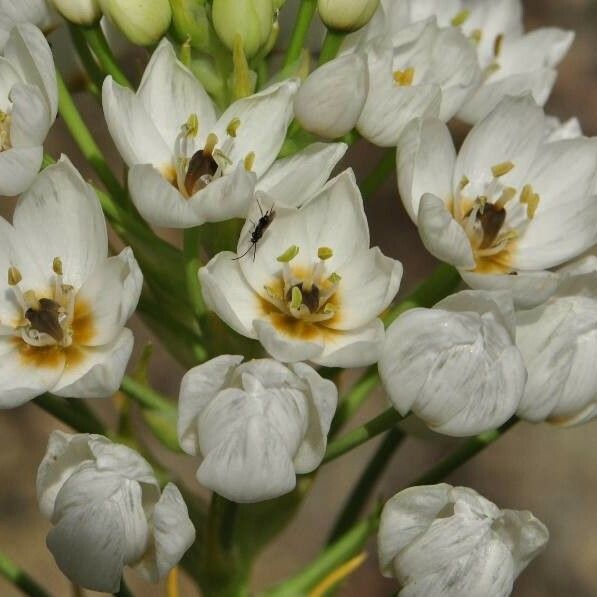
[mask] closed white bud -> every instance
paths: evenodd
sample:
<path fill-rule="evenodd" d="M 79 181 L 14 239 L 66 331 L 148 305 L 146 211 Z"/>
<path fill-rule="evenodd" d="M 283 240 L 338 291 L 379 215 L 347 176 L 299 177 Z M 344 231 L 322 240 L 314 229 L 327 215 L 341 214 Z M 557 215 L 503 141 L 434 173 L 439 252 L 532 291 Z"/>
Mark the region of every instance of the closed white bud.
<path fill-rule="evenodd" d="M 169 0 L 99 0 L 103 11 L 132 43 L 143 46 L 155 44 L 162 38 L 170 25 L 172 15 Z"/>
<path fill-rule="evenodd" d="M 67 20 L 77 25 L 91 25 L 97 22 L 102 17 L 102 12 L 98 0 L 52 0 L 53 4 L 59 13 Z"/>
<path fill-rule="evenodd" d="M 321 19 L 329 29 L 349 32 L 358 30 L 369 22 L 379 5 L 379 0 L 318 0 L 318 8 Z"/>

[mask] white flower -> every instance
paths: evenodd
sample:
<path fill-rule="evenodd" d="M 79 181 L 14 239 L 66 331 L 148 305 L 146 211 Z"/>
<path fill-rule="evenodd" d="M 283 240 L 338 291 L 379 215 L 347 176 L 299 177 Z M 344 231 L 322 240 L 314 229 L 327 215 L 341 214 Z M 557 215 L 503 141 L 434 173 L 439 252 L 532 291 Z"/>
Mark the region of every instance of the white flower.
<path fill-rule="evenodd" d="M 0 58 L 0 195 L 16 195 L 27 189 L 32 182 L 41 165 L 43 154 L 43 142 L 57 114 L 57 87 L 52 53 L 42 32 L 33 25 L 25 23 L 12 28 L 3 52 L 4 58 Z"/>
<path fill-rule="evenodd" d="M 464 121 L 474 124 L 484 117 L 507 95 L 521 95 L 530 91 L 538 104 L 543 106 L 549 97 L 557 76 L 556 68 L 568 51 L 574 39 L 574 33 L 557 28 L 541 28 L 525 34 L 523 23 L 523 8 L 521 0 L 432 0 L 422 2 L 418 0 L 385 0 L 385 5 L 397 4 L 393 10 L 401 13 L 394 19 L 402 25 L 435 16 L 441 26 L 458 28 L 475 43 L 480 67 L 483 73 L 482 83 L 472 96 L 459 111 L 458 116 Z"/>
<path fill-rule="evenodd" d="M 254 502 L 273 498 L 292 491 L 296 483 L 296 474 L 309 473 L 319 466 L 325 453 L 328 432 L 337 404 L 337 390 L 335 384 L 320 377 L 314 369 L 303 363 L 286 366 L 271 359 L 252 360 L 242 364 L 243 356 L 222 355 L 190 370 L 183 378 L 180 392 L 178 430 L 180 446 L 189 454 L 202 456 L 203 460 L 197 472 L 199 482 L 228 499 L 238 502 Z"/>
<path fill-rule="evenodd" d="M 384 333 L 382 322 L 378 317 L 391 302 L 398 290 L 402 274 L 402 264 L 383 255 L 378 248 L 370 248 L 369 232 L 360 194 L 352 172 L 348 169 L 329 183 L 299 209 L 274 206 L 272 199 L 264 195 L 253 206 L 238 243 L 238 256 L 248 253 L 240 259 L 232 252 L 223 252 L 215 256 L 199 273 L 206 304 L 237 332 L 245 336 L 258 339 L 274 358 L 287 362 L 308 360 L 327 366 L 355 367 L 376 362 Z M 260 217 L 260 210 L 275 210 L 275 216 L 256 245 L 251 245 L 251 236 Z"/>
<path fill-rule="evenodd" d="M 63 157 L 59 163 L 44 170 L 17 203 L 12 225 L 0 218 L 0 355 L 0 408 L 15 407 L 47 391 L 61 396 L 84 397 L 102 397 L 112 395 L 119 386 L 133 346 L 132 332 L 123 327 L 136 308 L 142 285 L 142 275 L 130 249 L 125 249 L 117 256 L 109 258 L 106 224 L 95 192 L 80 176 L 68 159 Z"/>
<path fill-rule="evenodd" d="M 597 140 L 583 137 L 547 142 L 544 114 L 530 96 L 506 99 L 487 117 L 475 126 L 464 141 L 458 156 L 447 127 L 437 119 L 418 119 L 409 125 L 401 138 L 397 158 L 399 190 L 407 212 L 417 224 L 424 244 L 435 256 L 459 268 L 465 281 L 474 288 L 511 288 L 517 303 L 536 304 L 548 298 L 558 285 L 553 273 L 545 271 L 577 256 L 597 242 L 597 199 L 595 195 L 595 182 L 597 171 Z"/>
<path fill-rule="evenodd" d="M 123 159 L 130 168 L 128 181 L 132 199 L 143 217 L 152 224 L 180 228 L 238 217 L 245 217 L 257 178 L 261 177 L 274 161 L 282 145 L 292 114 L 292 98 L 299 84 L 294 80 L 288 80 L 234 103 L 217 119 L 214 105 L 202 86 L 185 66 L 177 60 L 171 44 L 164 39 L 152 55 L 136 94 L 107 77 L 103 86 L 103 108 L 110 133 Z"/>
<path fill-rule="evenodd" d="M 384 576 L 396 578 L 401 586 L 400 597 L 507 597 L 511 593 L 514 581 L 524 569 L 544 549 L 549 537 L 548 529 L 528 511 L 502 510 L 472 489 L 440 484 L 408 488 L 397 494 L 386 503 L 382 512 L 378 540 L 378 548 L 381 571 Z"/>
<path fill-rule="evenodd" d="M 562 271 L 565 277 L 557 291 L 546 303 L 529 310 L 516 312 L 517 343 L 523 355 L 529 376 L 518 415 L 533 422 L 548 421 L 552 423 L 566 426 L 584 423 L 597 416 L 597 381 L 594 374 L 594 364 L 597 353 L 597 256 L 588 256 Z"/>
<path fill-rule="evenodd" d="M 55 25 L 56 15 L 52 9 L 50 3 L 45 0 L 0 0 L 0 49 L 1 51 L 8 39 L 10 31 L 15 25 L 29 23 L 34 25 L 45 31 L 50 29 Z"/>
<path fill-rule="evenodd" d="M 40 512 L 54 524 L 47 537 L 47 544 L 62 572 L 75 584 L 93 590 L 114 593 L 118 592 L 124 566 L 132 566 L 147 580 L 155 582 L 164 577 L 179 561 L 194 540 L 195 532 L 182 497 L 176 486 L 168 482 L 162 492 L 151 467 L 138 453 L 123 445 L 115 444 L 103 436 L 86 434 L 73 435 L 55 430 L 50 436 L 47 450 L 38 470 L 36 485 Z"/>
<path fill-rule="evenodd" d="M 444 120 L 450 119 L 477 86 L 480 76 L 475 51 L 469 40 L 454 28 L 438 29 L 434 18 L 424 22 L 416 23 L 391 34 L 380 35 L 347 48 L 341 56 L 317 69 L 304 83 L 295 98 L 296 119 L 308 130 L 328 138 L 338 137 L 348 132 L 354 127 L 368 140 L 380 146 L 392 146 L 396 144 L 403 129 L 413 118 L 423 116 L 438 116 Z"/>
<path fill-rule="evenodd" d="M 511 296 L 505 292 L 463 291 L 440 301 L 431 309 L 412 309 L 400 316 L 387 330 L 387 337 L 379 362 L 379 371 L 384 386 L 394 407 L 404 416 L 411 410 L 436 432 L 457 436 L 473 435 L 498 427 L 515 414 L 523 394 L 526 374 L 522 357 L 515 344 L 514 308 Z"/>

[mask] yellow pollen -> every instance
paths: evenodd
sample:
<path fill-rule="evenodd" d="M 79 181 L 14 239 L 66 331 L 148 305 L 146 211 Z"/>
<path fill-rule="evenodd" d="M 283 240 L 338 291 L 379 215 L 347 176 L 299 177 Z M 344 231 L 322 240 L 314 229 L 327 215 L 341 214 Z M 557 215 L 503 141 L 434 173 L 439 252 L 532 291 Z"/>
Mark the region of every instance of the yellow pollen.
<path fill-rule="evenodd" d="M 470 11 L 468 10 L 462 10 L 453 17 L 451 21 L 451 25 L 455 27 L 457 27 L 465 23 L 467 21 L 470 16 Z"/>
<path fill-rule="evenodd" d="M 215 147 L 219 141 L 217 136 L 213 133 L 209 133 L 203 151 L 204 155 L 212 155 Z"/>
<path fill-rule="evenodd" d="M 470 33 L 470 37 L 475 43 L 479 44 L 481 42 L 482 38 L 482 30 L 480 29 L 475 29 Z"/>
<path fill-rule="evenodd" d="M 302 304 L 303 299 L 301 291 L 297 286 L 292 287 L 291 300 L 291 308 L 298 310 Z"/>
<path fill-rule="evenodd" d="M 527 216 L 530 220 L 534 217 L 540 201 L 540 196 L 534 192 L 531 185 L 527 184 L 523 188 L 520 195 L 520 203 L 527 206 Z"/>
<path fill-rule="evenodd" d="M 193 113 L 189 117 L 187 121 L 184 126 L 185 130 L 186 137 L 194 137 L 198 134 L 199 128 L 199 120 L 197 114 Z"/>
<path fill-rule="evenodd" d="M 240 119 L 238 117 L 234 117 L 229 123 L 226 130 L 227 130 L 227 134 L 231 137 L 236 137 L 237 135 L 238 128 L 240 127 L 241 123 Z"/>
<path fill-rule="evenodd" d="M 498 57 L 501 51 L 503 43 L 504 36 L 503 34 L 499 34 L 495 39 L 494 46 L 494 53 L 495 57 Z"/>
<path fill-rule="evenodd" d="M 413 82 L 415 73 L 415 69 L 413 67 L 409 67 L 403 70 L 397 70 L 393 73 L 393 77 L 396 84 L 400 86 L 411 86 Z"/>
<path fill-rule="evenodd" d="M 22 276 L 20 272 L 16 267 L 13 266 L 8 269 L 8 284 L 11 286 L 15 286 L 21 282 L 22 278 Z"/>
<path fill-rule="evenodd" d="M 295 245 L 291 245 L 284 253 L 277 257 L 277 261 L 283 263 L 288 263 L 298 255 L 299 251 L 299 247 Z"/>
<path fill-rule="evenodd" d="M 514 164 L 510 161 L 506 161 L 508 162 L 503 162 L 495 165 L 490 168 L 494 177 L 500 177 L 506 174 L 514 168 Z"/>
<path fill-rule="evenodd" d="M 502 194 L 499 199 L 495 203 L 496 207 L 502 208 L 515 196 L 517 192 L 515 188 L 511 187 L 508 187 L 503 190 Z"/>
<path fill-rule="evenodd" d="M 253 165 L 254 167 L 255 158 L 255 154 L 254 152 L 250 152 L 245 156 L 244 161 L 244 166 L 245 170 L 249 172 L 252 171 Z"/>
<path fill-rule="evenodd" d="M 318 252 L 318 257 L 322 260 L 326 260 L 332 257 L 333 255 L 333 251 L 331 248 L 327 247 L 319 247 Z"/>
<path fill-rule="evenodd" d="M 53 270 L 55 274 L 62 276 L 63 274 L 63 266 L 62 262 L 60 258 L 56 257 L 53 261 Z"/>
<path fill-rule="evenodd" d="M 470 182 L 468 178 L 466 176 L 462 176 L 462 177 L 459 183 L 459 189 L 461 190 L 465 188 L 469 183 Z"/>

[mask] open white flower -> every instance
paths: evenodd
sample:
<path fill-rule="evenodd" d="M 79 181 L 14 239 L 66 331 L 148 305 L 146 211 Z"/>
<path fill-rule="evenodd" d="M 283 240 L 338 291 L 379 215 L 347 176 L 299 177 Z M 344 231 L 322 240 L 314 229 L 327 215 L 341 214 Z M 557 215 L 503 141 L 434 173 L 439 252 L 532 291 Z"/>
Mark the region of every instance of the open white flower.
<path fill-rule="evenodd" d="M 43 143 L 57 113 L 57 88 L 55 71 L 51 50 L 42 32 L 33 25 L 25 23 L 15 26 L 11 30 L 0 61 L 0 195 L 15 196 L 27 189 L 32 182 L 41 165 L 43 156 Z"/>
<path fill-rule="evenodd" d="M 386 341 L 378 364 L 381 379 L 393 405 L 404 416 L 411 410 L 436 432 L 457 436 L 474 435 L 501 426 L 516 412 L 523 394 L 526 378 L 526 373 L 522 357 L 515 343 L 514 307 L 511 296 L 505 292 L 463 291 L 440 301 L 431 309 L 418 308 L 405 312 L 388 328 Z"/>
<path fill-rule="evenodd" d="M 507 95 L 521 95 L 530 91 L 538 104 L 543 106 L 549 97 L 557 76 L 556 68 L 568 51 L 574 39 L 574 33 L 557 28 L 540 28 L 525 34 L 523 23 L 523 8 L 521 0 L 499 0 L 491 1 L 469 0 L 385 0 L 385 6 L 396 4 L 394 22 L 402 25 L 435 16 L 440 26 L 458 28 L 473 41 L 476 47 L 479 65 L 482 70 L 482 83 L 459 111 L 458 117 L 472 125 L 484 117 Z"/>
<path fill-rule="evenodd" d="M 295 97 L 296 117 L 305 129 L 329 138 L 339 137 L 355 127 L 368 140 L 379 146 L 395 146 L 405 126 L 414 118 L 427 115 L 449 120 L 471 94 L 480 80 L 480 73 L 475 52 L 469 40 L 459 31 L 453 28 L 439 29 L 433 18 L 424 22 L 416 23 L 391 34 L 377 36 L 347 48 L 341 56 L 317 69 L 305 82 Z"/>
<path fill-rule="evenodd" d="M 456 266 L 469 286 L 485 288 L 511 288 L 517 303 L 534 304 L 547 299 L 557 286 L 553 273 L 545 271 L 577 256 L 597 242 L 597 198 L 594 190 L 597 168 L 597 140 L 583 137 L 547 142 L 545 116 L 530 96 L 504 99 L 493 112 L 474 127 L 465 140 L 458 155 L 446 125 L 437 119 L 417 119 L 409 125 L 401 138 L 397 158 L 399 192 L 407 212 L 417 225 L 425 247 L 437 257 Z"/>
<path fill-rule="evenodd" d="M 133 347 L 133 334 L 123 327 L 136 308 L 142 285 L 142 275 L 130 249 L 125 249 L 117 256 L 109 258 L 106 224 L 95 192 L 81 177 L 66 157 L 58 163 L 45 169 L 17 203 L 12 226 L 0 217 L 0 290 L 0 409 L 17 406 L 47 391 L 63 396 L 82 397 L 104 397 L 113 394 L 119 386 Z"/>
<path fill-rule="evenodd" d="M 408 488 L 395 495 L 386 503 L 382 512 L 378 540 L 378 549 L 381 571 L 384 576 L 396 578 L 401 586 L 400 597 L 506 597 L 511 593 L 514 581 L 526 567 L 544 549 L 549 537 L 548 529 L 528 511 L 502 510 L 472 489 L 444 484 Z"/>
<path fill-rule="evenodd" d="M 212 101 L 194 75 L 178 60 L 170 43 L 164 39 L 153 54 L 146 69 L 137 93 L 117 84 L 109 76 L 104 82 L 102 95 L 104 112 L 110 133 L 125 163 L 130 167 L 128 181 L 132 198 L 141 215 L 151 224 L 179 228 L 184 228 L 246 215 L 256 182 L 273 163 L 283 143 L 292 114 L 292 99 L 298 86 L 296 80 L 286 80 L 252 96 L 236 101 L 218 118 Z"/>
<path fill-rule="evenodd" d="M 50 2 L 46 0 L 0 0 L 0 49 L 1 51 L 8 39 L 11 29 L 16 25 L 28 23 L 32 24 L 46 32 L 54 26 L 56 19 L 56 13 L 52 10 Z"/>
<path fill-rule="evenodd" d="M 119 589 L 124 566 L 134 567 L 141 576 L 152 582 L 158 582 L 177 564 L 194 541 L 195 531 L 189 518 L 186 505 L 177 487 L 169 482 L 161 492 L 151 466 L 139 454 L 126 446 L 113 443 L 103 436 L 87 434 L 69 434 L 55 430 L 50 436 L 46 453 L 38 469 L 36 485 L 40 512 L 54 524 L 47 537 L 47 544 L 62 572 L 75 584 L 92 590 L 116 593 Z"/>
<path fill-rule="evenodd" d="M 253 206 L 238 243 L 238 254 L 223 252 L 215 256 L 199 273 L 206 304 L 237 332 L 245 336 L 258 339 L 274 358 L 286 362 L 308 360 L 327 366 L 355 367 L 376 362 L 384 335 L 383 325 L 378 317 L 390 304 L 398 290 L 402 274 L 400 262 L 384 256 L 378 248 L 370 248 L 369 232 L 360 193 L 351 170 L 347 170 L 331 181 L 299 209 L 274 206 L 271 198 L 263 194 Z M 252 247 L 251 238 L 261 214 L 275 210 L 275 216 L 256 245 Z M 245 257 L 237 257 L 248 251 Z"/>
<path fill-rule="evenodd" d="M 325 453 L 328 432 L 337 404 L 337 390 L 335 384 L 320 377 L 314 369 L 303 363 L 286 366 L 271 359 L 254 360 L 243 363 L 243 356 L 222 355 L 190 370 L 183 378 L 180 392 L 178 430 L 180 446 L 190 455 L 202 454 L 203 459 L 196 476 L 202 484 L 223 496 L 237 502 L 254 502 L 273 498 L 292 491 L 296 483 L 296 475 L 308 473 L 319 467 Z"/>
<path fill-rule="evenodd" d="M 564 279 L 557 291 L 547 302 L 532 309 L 516 312 L 517 343 L 522 353 L 529 375 L 523 398 L 518 411 L 519 416 L 533 422 L 547 421 L 556 424 L 566 426 L 584 423 L 597 416 L 597 381 L 594 374 L 594 364 L 597 351 L 597 257 L 589 256 L 562 270 Z"/>

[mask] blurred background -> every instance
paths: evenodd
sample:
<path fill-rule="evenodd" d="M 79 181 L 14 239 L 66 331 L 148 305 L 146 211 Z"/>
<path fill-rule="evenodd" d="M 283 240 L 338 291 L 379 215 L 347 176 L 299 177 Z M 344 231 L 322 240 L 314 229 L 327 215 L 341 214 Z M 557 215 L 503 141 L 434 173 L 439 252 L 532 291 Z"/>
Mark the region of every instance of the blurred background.
<path fill-rule="evenodd" d="M 447 479 L 450 483 L 470 486 L 503 508 L 529 509 L 549 527 L 551 537 L 546 551 L 529 566 L 516 583 L 513 595 L 520 597 L 595 597 L 597 593 L 597 475 L 595 460 L 597 453 L 597 423 L 565 430 L 520 423 L 496 444 Z M 72 595 L 72 587 L 60 573 L 44 544 L 49 525 L 38 512 L 34 486 L 36 469 L 44 453 L 49 432 L 60 426 L 32 403 L 15 410 L 0 411 L 0 549 L 59 597 Z M 299 570 L 318 553 L 341 505 L 378 443 L 373 441 L 322 469 L 312 491 L 294 521 L 260 557 L 255 568 L 253 589 L 259 589 Z M 577 115 L 586 135 L 597 135 L 597 3 L 593 0 L 525 0 L 526 29 L 551 26 L 576 30 L 576 41 L 559 69 L 560 75 L 546 111 L 563 119 Z M 395 180 L 393 176 L 366 205 L 374 244 L 378 244 L 386 254 L 401 259 L 406 269 L 400 296 L 404 296 L 433 269 L 435 263 L 422 246 L 417 233 L 396 199 Z M 440 437 L 417 437 L 416 432 L 403 443 L 375 492 L 374 499 L 391 496 L 451 449 L 450 440 Z M 373 543 L 367 559 L 338 594 L 347 597 L 394 594 L 395 584 L 380 577 Z M 157 346 L 152 363 L 152 381 L 159 390 L 176 397 L 183 370 Z M 97 140 L 106 152 L 117 173 L 122 167 L 93 98 L 81 96 L 80 105 Z M 93 178 L 58 118 L 45 147 L 53 155 L 66 152 L 86 176 Z M 360 142 L 350 151 L 348 159 L 361 181 L 382 154 Z M 160 457 L 186 480 L 187 488 L 197 493 L 201 491 L 194 479 L 195 464 L 187 458 L 160 452 Z M 354 426 L 374 416 L 385 406 L 383 393 L 378 390 L 354 422 Z M 163 586 L 151 586 L 137 580 L 134 574 L 126 574 L 130 587 L 146 597 L 164 595 Z M 147 59 L 143 51 L 126 56 L 131 73 L 138 78 Z M 151 338 L 139 321 L 133 321 L 137 351 Z M 62 61 L 71 53 L 62 43 L 63 31 L 51 37 Z M 11 597 L 20 594 L 0 578 L 0 597 Z M 90 401 L 93 408 L 109 417 L 110 405 L 103 401 Z M 181 595 L 192 597 L 198 593 L 183 577 Z M 3 201 L 0 212 L 9 217 L 12 201 Z M 282 12 L 292 16 L 291 0 Z M 350 373 L 342 380 L 349 385 Z M 83 595 L 100 595 L 86 590 Z"/>

